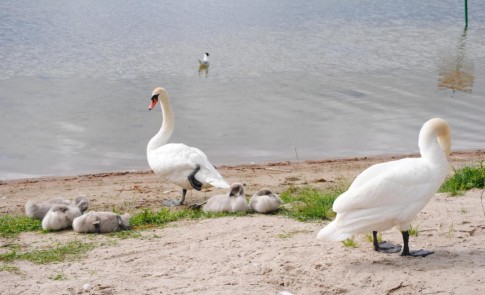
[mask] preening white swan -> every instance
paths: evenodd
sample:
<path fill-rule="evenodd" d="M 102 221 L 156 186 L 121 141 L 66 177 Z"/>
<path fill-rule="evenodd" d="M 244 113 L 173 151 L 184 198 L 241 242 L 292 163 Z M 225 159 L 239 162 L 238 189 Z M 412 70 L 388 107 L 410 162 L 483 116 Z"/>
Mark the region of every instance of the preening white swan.
<path fill-rule="evenodd" d="M 130 228 L 129 222 L 131 215 L 128 213 L 121 215 L 111 212 L 99 212 L 91 211 L 74 219 L 72 226 L 74 230 L 79 233 L 108 233 L 120 230 L 126 230 Z"/>
<path fill-rule="evenodd" d="M 448 172 L 448 163 L 447 158 L 451 149 L 451 136 L 449 126 L 445 120 L 438 118 L 433 118 L 426 122 L 420 130 L 418 144 L 422 158 L 409 158 L 373 165 L 361 173 L 354 181 L 347 191 L 338 197 L 333 205 L 333 209 L 337 214 L 335 220 L 322 229 L 316 237 L 320 239 L 343 240 L 348 238 L 352 235 L 373 231 L 374 247 L 376 251 L 391 253 L 400 251 L 400 246 L 395 246 L 387 242 L 377 243 L 377 231 L 382 231 L 398 226 L 402 232 L 404 246 L 401 256 L 424 256 L 434 253 L 426 250 L 410 251 L 408 244 L 409 236 L 408 231 L 411 222 L 430 200 L 443 182 Z"/>
<path fill-rule="evenodd" d="M 249 203 L 249 207 L 256 212 L 261 213 L 268 213 L 273 212 L 279 209 L 279 207 L 282 202 L 278 195 L 274 194 L 268 189 L 261 189 L 254 194 L 251 198 Z"/>
<path fill-rule="evenodd" d="M 30 200 L 26 202 L 25 209 L 25 214 L 30 217 L 42 220 L 45 216 L 51 207 L 57 205 L 61 205 L 76 206 L 80 209 L 81 213 L 82 213 L 88 209 L 88 205 L 89 203 L 87 198 L 83 196 L 79 196 L 73 201 L 65 199 L 60 198 L 56 198 L 45 201 L 37 204 Z"/>
<path fill-rule="evenodd" d="M 67 205 L 56 205 L 51 207 L 45 216 L 42 221 L 42 226 L 44 230 L 59 230 L 71 227 L 74 219 L 79 216 L 81 216 L 81 211 L 77 206 Z"/>
<path fill-rule="evenodd" d="M 196 148 L 187 146 L 181 143 L 167 143 L 171 136 L 174 130 L 174 117 L 168 94 L 164 88 L 158 87 L 153 91 L 149 110 L 153 109 L 157 102 L 160 101 L 163 117 L 162 125 L 159 131 L 149 142 L 147 148 L 147 158 L 149 165 L 155 174 L 165 181 L 170 182 L 182 187 L 182 196 L 179 202 L 170 201 L 165 203 L 170 206 L 183 204 L 187 190 L 193 189 L 200 190 L 204 187 L 213 186 L 221 188 L 229 188 L 229 185 L 209 161 L 206 155 L 200 150 Z"/>
<path fill-rule="evenodd" d="M 210 198 L 204 206 L 203 209 L 206 212 L 246 212 L 249 208 L 245 197 L 243 184 L 236 183 L 231 185 L 229 193 L 226 195 L 217 195 Z"/>

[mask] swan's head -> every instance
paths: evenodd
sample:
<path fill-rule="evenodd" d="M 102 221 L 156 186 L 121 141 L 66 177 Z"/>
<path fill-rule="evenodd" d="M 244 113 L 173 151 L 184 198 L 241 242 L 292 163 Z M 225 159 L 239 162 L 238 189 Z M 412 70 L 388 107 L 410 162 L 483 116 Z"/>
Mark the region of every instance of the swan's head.
<path fill-rule="evenodd" d="M 169 97 L 167 92 L 164 88 L 160 87 L 158 87 L 154 89 L 152 93 L 151 102 L 149 106 L 149 110 L 152 110 L 155 106 L 159 100 L 160 99 Z"/>
<path fill-rule="evenodd" d="M 238 183 L 235 183 L 230 186 L 229 198 L 230 197 L 244 196 L 244 188 L 242 184 Z"/>
<path fill-rule="evenodd" d="M 210 54 L 206 52 L 205 55 L 206 56 L 208 57 L 209 55 Z"/>
<path fill-rule="evenodd" d="M 57 206 L 53 206 L 51 209 L 52 212 L 59 212 L 64 213 L 70 209 L 67 206 L 63 205 L 55 205 Z"/>
<path fill-rule="evenodd" d="M 420 134 L 420 147 L 421 149 L 421 144 L 425 142 L 429 138 L 437 138 L 439 144 L 445 155 L 448 156 L 451 151 L 451 130 L 447 122 L 440 118 L 434 118 L 429 120 L 425 123 L 421 129 Z"/>
<path fill-rule="evenodd" d="M 258 191 L 253 195 L 256 196 L 262 196 L 266 195 L 272 197 L 276 196 L 270 191 L 272 190 L 266 189 L 262 189 Z"/>

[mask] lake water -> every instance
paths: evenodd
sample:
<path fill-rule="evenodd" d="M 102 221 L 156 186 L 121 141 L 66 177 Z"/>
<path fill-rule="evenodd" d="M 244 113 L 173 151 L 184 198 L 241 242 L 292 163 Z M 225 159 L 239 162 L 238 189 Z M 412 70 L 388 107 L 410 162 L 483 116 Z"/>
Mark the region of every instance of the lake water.
<path fill-rule="evenodd" d="M 469 3 L 469 28 L 464 32 L 463 1 L 454 0 L 402 1 L 329 0 L 289 1 L 246 0 L 180 1 L 55 1 L 7 0 L 0 3 L 0 179 L 138 169 L 148 169 L 145 144 L 160 129 L 161 110 L 147 111 L 153 87 L 164 86 L 170 94 L 176 118 L 176 128 L 172 140 L 201 148 L 215 165 L 286 160 L 297 160 L 417 152 L 417 138 L 420 127 L 429 118 L 439 116 L 446 119 L 452 127 L 454 150 L 485 148 L 485 2 L 473 1 Z M 207 72 L 198 72 L 198 61 L 205 51 L 210 53 L 211 65 Z"/>

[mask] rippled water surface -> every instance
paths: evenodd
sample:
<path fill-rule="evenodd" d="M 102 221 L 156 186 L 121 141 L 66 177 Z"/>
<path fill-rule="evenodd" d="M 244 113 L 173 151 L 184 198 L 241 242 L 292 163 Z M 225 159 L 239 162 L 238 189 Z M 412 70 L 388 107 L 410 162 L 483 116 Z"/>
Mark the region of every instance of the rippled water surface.
<path fill-rule="evenodd" d="M 428 119 L 437 115 L 448 120 L 452 128 L 454 149 L 485 148 L 485 4 L 475 0 L 469 4 L 469 30 L 464 30 L 463 1 L 440 0 L 418 1 L 355 0 L 341 1 L 268 1 L 264 0 L 166 1 L 0 1 L 0 179 L 45 175 L 59 175 L 131 169 L 148 169 L 145 152 L 147 141 L 160 129 L 161 111 L 147 111 L 152 88 L 162 85 L 169 91 L 176 117 L 176 129 L 171 141 L 201 147 L 215 164 L 224 164 L 416 152 L 419 128 Z M 198 60 L 205 51 L 210 53 L 211 67 L 206 71 L 198 71 Z"/>

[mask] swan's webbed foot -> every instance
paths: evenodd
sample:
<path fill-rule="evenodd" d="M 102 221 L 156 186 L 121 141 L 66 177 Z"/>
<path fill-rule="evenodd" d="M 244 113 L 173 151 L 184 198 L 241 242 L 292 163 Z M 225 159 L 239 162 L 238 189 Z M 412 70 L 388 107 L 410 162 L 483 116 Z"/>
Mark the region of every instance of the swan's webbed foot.
<path fill-rule="evenodd" d="M 402 231 L 402 233 L 404 245 L 403 252 L 402 250 L 401 256 L 421 257 L 425 257 L 429 255 L 434 253 L 433 251 L 421 250 L 423 249 L 419 250 L 410 251 L 409 248 L 408 242 L 409 240 L 409 235 L 408 231 Z"/>
<path fill-rule="evenodd" d="M 429 251 L 421 249 L 420 250 L 404 251 L 401 254 L 401 256 L 421 257 L 425 257 L 429 255 L 434 253 L 434 251 Z"/>
<path fill-rule="evenodd" d="M 171 207 L 179 206 L 183 205 L 183 204 L 182 200 L 174 201 L 176 200 L 163 200 L 162 203 L 164 206 Z"/>
<path fill-rule="evenodd" d="M 197 190 L 200 191 L 202 188 L 202 183 L 195 178 L 195 174 L 200 170 L 200 165 L 197 164 L 197 165 L 193 172 L 188 176 L 188 180 L 192 187 Z"/>
<path fill-rule="evenodd" d="M 185 198 L 187 191 L 188 190 L 184 189 L 182 191 L 182 196 L 180 200 L 179 201 L 169 200 L 163 200 L 162 203 L 164 206 L 171 207 L 180 206 L 184 204 Z"/>
<path fill-rule="evenodd" d="M 396 253 L 400 252 L 402 248 L 400 244 L 396 245 L 389 243 L 385 241 L 379 243 L 378 240 L 377 235 L 377 231 L 373 231 L 373 243 L 375 251 L 377 251 L 383 253 Z"/>
<path fill-rule="evenodd" d="M 380 243 L 379 242 L 377 249 L 374 249 L 377 251 L 383 253 L 397 253 L 401 251 L 402 247 L 402 246 L 398 244 L 396 245 L 384 241 Z"/>

